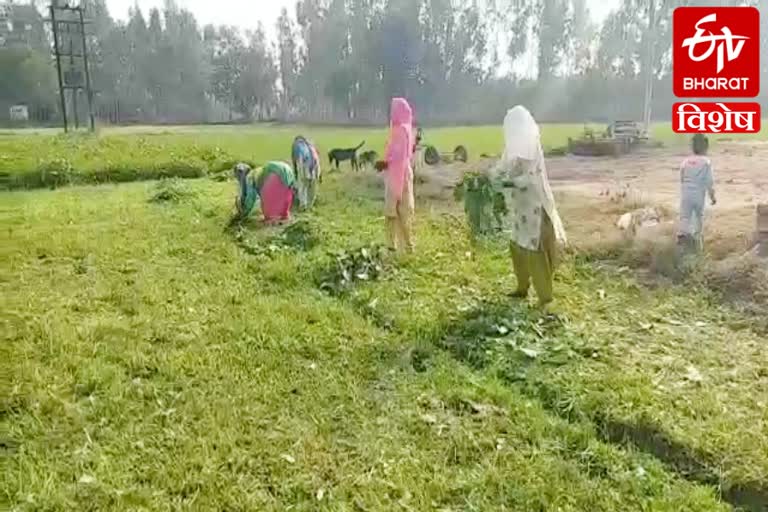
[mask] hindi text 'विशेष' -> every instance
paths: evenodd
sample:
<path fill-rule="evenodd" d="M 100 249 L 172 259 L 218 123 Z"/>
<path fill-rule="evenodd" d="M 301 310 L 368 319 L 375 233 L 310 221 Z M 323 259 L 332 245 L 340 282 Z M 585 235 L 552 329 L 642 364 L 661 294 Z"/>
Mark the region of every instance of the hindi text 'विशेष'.
<path fill-rule="evenodd" d="M 759 103 L 735 102 L 737 103 L 676 103 L 672 108 L 673 122 L 673 130 L 677 133 L 758 133 L 761 128 L 761 108 Z"/>

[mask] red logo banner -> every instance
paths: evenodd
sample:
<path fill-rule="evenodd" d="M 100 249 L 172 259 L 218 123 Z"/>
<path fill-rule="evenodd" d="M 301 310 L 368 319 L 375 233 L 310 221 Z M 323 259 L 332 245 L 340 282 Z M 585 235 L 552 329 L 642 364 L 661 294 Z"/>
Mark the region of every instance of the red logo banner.
<path fill-rule="evenodd" d="M 673 16 L 673 90 L 676 97 L 728 97 L 749 98 L 756 97 L 760 90 L 760 14 L 758 9 L 753 7 L 680 7 L 675 9 Z"/>

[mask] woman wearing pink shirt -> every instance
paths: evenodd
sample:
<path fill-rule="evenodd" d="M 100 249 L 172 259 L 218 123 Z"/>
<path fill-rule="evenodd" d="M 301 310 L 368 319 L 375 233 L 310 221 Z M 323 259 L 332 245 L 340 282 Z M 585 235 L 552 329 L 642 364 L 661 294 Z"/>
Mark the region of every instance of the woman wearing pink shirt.
<path fill-rule="evenodd" d="M 390 133 L 384 162 L 377 162 L 377 169 L 385 172 L 385 211 L 387 240 L 390 249 L 396 251 L 403 249 L 412 253 L 414 249 L 411 227 L 415 204 L 413 188 L 413 172 L 411 164 L 415 140 L 413 129 L 413 112 L 411 107 L 404 98 L 394 98 L 391 103 L 390 124 Z"/>

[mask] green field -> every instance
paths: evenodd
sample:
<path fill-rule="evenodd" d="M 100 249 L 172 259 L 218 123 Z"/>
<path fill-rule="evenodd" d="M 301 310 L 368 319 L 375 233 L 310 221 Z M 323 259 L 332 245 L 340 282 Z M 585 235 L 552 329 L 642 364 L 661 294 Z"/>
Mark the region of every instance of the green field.
<path fill-rule="evenodd" d="M 235 184 L 211 179 L 75 186 L 52 190 L 0 192 L 0 320 L 0 376 L 11 385 L 0 386 L 0 501 L 13 510 L 378 510 L 646 511 L 768 510 L 768 354 L 759 319 L 726 306 L 712 291 L 688 283 L 647 287 L 633 272 L 588 253 L 568 254 L 555 281 L 560 320 L 553 320 L 506 296 L 514 287 L 510 260 L 502 247 L 469 245 L 459 207 L 447 201 L 420 202 L 417 209 L 417 255 L 381 261 L 383 272 L 331 294 L 322 284 L 340 284 L 339 257 L 382 241 L 381 192 L 371 178 L 339 172 L 325 179 L 318 208 L 289 228 L 265 230 L 254 220 L 235 230 L 225 229 L 234 202 Z M 0 171 L 12 176 L 39 171 L 40 163 L 66 159 L 73 175 L 196 161 L 205 175 L 230 159 L 263 160 L 286 157 L 293 134 L 304 132 L 323 149 L 367 140 L 375 149 L 383 146 L 384 131 L 272 127 L 110 131 L 97 138 L 79 137 L 71 151 L 64 136 L 0 134 Z M 463 142 L 473 154 L 500 152 L 501 136 L 495 128 L 427 130 L 426 141 L 446 149 Z M 545 127 L 544 145 L 560 146 L 579 126 Z M 567 230 L 580 219 L 565 218 Z"/>
<path fill-rule="evenodd" d="M 304 126 L 260 125 L 252 127 L 136 127 L 103 129 L 96 138 L 83 132 L 72 136 L 57 135 L 57 130 L 0 131 L 0 178 L 4 177 L 5 188 L 35 188 L 73 184 L 128 182 L 165 177 L 198 177 L 230 169 L 233 163 L 239 161 L 262 163 L 271 159 L 289 159 L 290 145 L 296 134 L 303 134 L 314 141 L 324 156 L 330 148 L 354 146 L 365 140 L 365 149 L 383 150 L 387 133 L 385 129 L 340 128 L 336 129 Z M 471 159 L 484 154 L 497 154 L 501 152 L 502 136 L 499 126 L 426 129 L 424 142 L 435 146 L 441 151 L 451 152 L 459 144 L 468 146 Z M 566 146 L 568 137 L 580 136 L 584 125 L 544 125 L 541 139 L 546 150 Z M 667 144 L 685 144 L 687 138 L 672 133 L 669 124 L 654 127 L 654 137 Z M 754 138 L 768 138 L 767 129 Z"/>
<path fill-rule="evenodd" d="M 326 165 L 325 155 L 331 148 L 355 146 L 365 140 L 367 149 L 383 150 L 387 133 L 385 129 L 333 129 L 289 126 L 223 127 L 181 127 L 152 129 L 128 128 L 107 129 L 98 138 L 83 134 L 73 137 L 56 136 L 45 130 L 34 137 L 12 131 L 0 136 L 0 171 L 10 174 L 14 187 L 36 187 L 55 179 L 51 174 L 58 173 L 63 181 L 83 177 L 83 182 L 114 181 L 134 181 L 141 178 L 155 178 L 159 172 L 170 176 L 197 177 L 209 172 L 228 170 L 233 162 L 244 161 L 259 163 L 274 159 L 289 159 L 291 141 L 299 133 L 311 138 L 316 143 Z M 501 135 L 498 127 L 481 127 L 472 129 L 437 129 L 428 131 L 426 141 L 447 152 L 459 144 L 468 145 L 473 156 L 500 151 Z M 568 135 L 580 133 L 582 126 L 554 126 L 544 138 L 548 147 L 566 144 Z"/>

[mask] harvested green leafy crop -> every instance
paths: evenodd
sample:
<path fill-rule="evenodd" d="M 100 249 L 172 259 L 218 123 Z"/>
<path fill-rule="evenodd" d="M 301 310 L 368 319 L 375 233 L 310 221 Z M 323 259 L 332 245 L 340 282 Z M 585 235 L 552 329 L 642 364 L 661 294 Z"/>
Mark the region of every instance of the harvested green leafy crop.
<path fill-rule="evenodd" d="M 503 195 L 495 189 L 487 176 L 477 173 L 466 173 L 463 180 L 455 187 L 455 200 L 463 201 L 465 212 L 473 238 L 492 236 L 501 230 L 503 217 L 507 212 L 506 204 Z"/>

